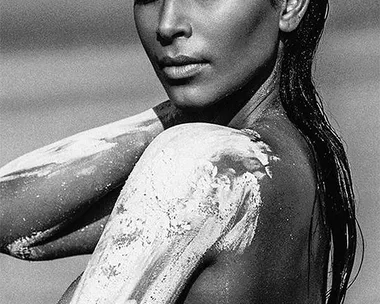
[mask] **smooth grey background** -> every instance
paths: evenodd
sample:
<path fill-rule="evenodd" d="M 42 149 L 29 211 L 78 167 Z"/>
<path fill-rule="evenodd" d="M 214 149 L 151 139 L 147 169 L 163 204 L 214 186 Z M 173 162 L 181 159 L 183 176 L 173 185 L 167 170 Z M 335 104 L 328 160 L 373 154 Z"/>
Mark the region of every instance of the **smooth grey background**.
<path fill-rule="evenodd" d="M 132 0 L 0 0 L 0 166 L 24 153 L 74 133 L 131 115 L 155 105 L 166 97 L 138 41 L 133 25 L 132 12 Z M 380 93 L 380 75 L 379 4 L 376 0 L 332 1 L 329 21 L 316 59 L 316 84 L 325 102 L 325 108 L 334 125 L 345 140 L 353 174 L 358 202 L 357 210 L 365 241 L 365 260 L 358 278 L 348 293 L 347 303 L 380 304 L 380 185 L 378 156 L 380 151 L 380 108 L 378 104 Z M 0 255 L 0 304 L 46 304 L 55 303 L 73 279 L 84 269 L 88 256 L 44 262 L 27 262 Z"/>

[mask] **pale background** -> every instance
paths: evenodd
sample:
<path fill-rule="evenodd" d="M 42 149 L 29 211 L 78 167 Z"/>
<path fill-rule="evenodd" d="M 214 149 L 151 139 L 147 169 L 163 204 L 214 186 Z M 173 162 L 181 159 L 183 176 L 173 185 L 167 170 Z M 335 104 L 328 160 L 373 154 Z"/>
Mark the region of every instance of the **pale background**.
<path fill-rule="evenodd" d="M 154 75 L 142 49 L 138 44 L 132 18 L 132 0 L 0 0 L 0 166 L 26 152 L 79 131 L 120 119 L 148 108 L 165 99 L 165 95 Z M 319 51 L 316 69 L 316 83 L 325 101 L 328 114 L 339 132 L 345 139 L 352 168 L 358 202 L 357 213 L 364 234 L 365 248 L 365 260 L 356 282 L 348 292 L 347 303 L 380 304 L 380 169 L 378 156 L 380 151 L 380 108 L 378 104 L 380 93 L 380 44 L 379 5 L 377 0 L 347 0 L 332 3 L 328 26 Z M 50 304 L 56 302 L 69 284 L 84 269 L 88 256 L 45 262 L 24 262 L 0 254 L 0 304 Z"/>

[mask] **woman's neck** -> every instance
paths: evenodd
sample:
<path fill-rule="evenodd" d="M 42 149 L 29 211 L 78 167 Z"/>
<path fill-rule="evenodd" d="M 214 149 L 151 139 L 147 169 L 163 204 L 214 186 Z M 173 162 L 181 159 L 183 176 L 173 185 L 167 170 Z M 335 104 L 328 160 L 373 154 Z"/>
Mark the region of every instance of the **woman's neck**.
<path fill-rule="evenodd" d="M 278 112 L 279 106 L 278 100 L 282 53 L 280 49 L 272 66 L 269 73 L 262 73 L 262 78 L 249 83 L 240 89 L 222 99 L 211 106 L 203 109 L 193 110 L 185 109 L 187 110 L 177 108 L 174 104 L 169 101 L 159 105 L 154 108 L 165 129 L 177 124 L 191 122 L 205 122 L 223 125 L 238 129 L 248 128 L 259 119 L 273 112 Z"/>
<path fill-rule="evenodd" d="M 268 73 L 262 73 L 262 79 L 256 79 L 254 83 L 251 82 L 234 93 L 226 97 L 222 100 L 206 110 L 203 110 L 200 119 L 206 122 L 210 122 L 222 125 L 226 125 L 233 128 L 239 129 L 248 128 L 259 119 L 273 112 L 278 112 L 280 103 L 279 102 L 279 86 L 281 70 L 281 66 L 282 52 L 280 47 L 275 60 L 273 65 L 273 62 L 268 77 Z"/>
<path fill-rule="evenodd" d="M 280 51 L 276 61 L 276 62 L 270 75 L 259 88 L 250 99 L 241 109 L 231 120 L 227 126 L 238 129 L 248 128 L 264 116 L 268 115 L 271 113 L 278 113 L 280 108 L 279 97 L 279 89 L 281 70 L 281 56 Z"/>

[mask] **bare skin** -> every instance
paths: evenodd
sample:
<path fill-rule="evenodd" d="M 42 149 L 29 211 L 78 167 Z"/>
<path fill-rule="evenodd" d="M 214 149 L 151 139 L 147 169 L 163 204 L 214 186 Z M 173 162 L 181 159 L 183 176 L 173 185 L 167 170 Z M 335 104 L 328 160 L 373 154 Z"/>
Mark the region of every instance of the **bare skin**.
<path fill-rule="evenodd" d="M 154 149 L 171 149 L 175 151 L 179 161 L 189 155 L 197 155 L 197 147 L 207 147 L 207 151 L 212 154 L 227 153 L 234 160 L 243 151 L 247 152 L 247 147 L 239 151 L 239 142 L 246 138 L 258 144 L 265 143 L 269 166 L 264 166 L 265 160 L 258 161 L 258 166 L 248 166 L 253 174 L 257 174 L 261 205 L 256 210 L 260 215 L 253 239 L 243 250 L 219 245 L 236 226 L 238 221 L 228 225 L 208 243 L 202 238 L 204 246 L 198 254 L 198 259 L 187 263 L 188 271 L 182 268 L 177 279 L 168 286 L 159 284 L 167 297 L 159 301 L 156 297 L 154 303 L 321 303 L 324 296 L 323 283 L 323 270 L 320 266 L 325 258 L 325 247 L 322 227 L 318 217 L 318 210 L 313 210 L 315 201 L 315 180 L 311 154 L 303 138 L 290 124 L 276 98 L 277 94 L 276 89 L 270 96 L 266 96 L 250 115 L 237 115 L 238 119 L 230 122 L 243 129 L 249 125 L 252 133 L 243 131 L 239 137 L 235 138 L 228 132 L 237 132 L 232 129 L 221 128 L 220 133 L 215 133 L 216 125 L 185 125 L 180 129 L 176 128 L 165 131 L 165 136 L 160 136 L 147 150 L 135 169 L 156 166 L 162 160 Z M 116 259 L 126 262 L 119 265 L 112 265 L 112 274 L 117 274 L 119 286 L 101 271 L 99 277 L 93 273 L 110 263 L 100 257 L 122 254 L 115 251 L 115 246 L 112 242 L 117 234 L 128 235 L 119 217 L 111 215 L 109 229 L 105 231 L 99 246 L 99 250 L 94 252 L 94 262 L 89 265 L 78 288 L 79 279 L 73 284 L 59 303 L 116 303 L 117 298 L 127 292 L 129 281 L 138 281 L 147 282 L 146 271 L 131 271 L 136 279 L 131 279 L 129 263 L 136 264 L 120 257 Z M 157 283 L 153 278 L 147 285 L 139 285 L 137 297 L 132 286 L 129 301 L 136 299 L 137 303 L 144 303 L 143 299 L 150 296 L 149 290 Z M 236 172 L 241 171 L 241 161 L 236 161 L 231 164 L 228 157 L 216 165 L 218 173 L 228 166 Z M 121 256 L 138 256 L 158 250 L 144 247 L 142 252 L 127 246 Z M 174 183 L 171 189 L 181 180 L 172 173 L 152 177 L 152 181 L 165 179 L 166 184 Z M 143 184 L 151 184 L 146 179 L 147 174 L 137 172 L 130 187 Z M 134 204 L 130 205 L 122 192 L 114 210 L 133 208 Z M 168 171 L 185 166 L 175 161 L 170 165 L 172 157 L 162 157 Z M 236 201 L 237 208 L 229 215 L 233 218 L 242 216 L 241 201 Z M 248 159 L 258 159 L 258 155 L 248 155 L 243 158 L 247 164 Z M 192 235 L 190 230 L 182 233 L 178 239 L 183 240 L 187 234 Z M 315 232 L 309 249 L 310 228 Z M 197 158 L 207 162 L 213 161 L 205 155 Z M 182 248 L 178 240 L 172 240 L 178 250 Z M 147 268 L 157 270 L 157 262 Z M 238 178 L 230 176 L 232 182 L 237 184 Z M 76 288 L 78 290 L 75 299 L 70 302 Z M 191 243 L 189 248 L 199 248 L 195 243 Z M 192 223 L 200 230 L 204 226 Z M 226 149 L 231 142 L 234 149 Z M 219 147 L 209 141 L 220 143 Z M 130 220 L 128 211 L 125 218 Z M 174 276 L 175 271 L 171 269 L 170 273 Z M 195 171 L 195 175 L 205 173 Z M 312 214 L 316 220 L 311 222 Z M 136 200 L 148 202 L 142 198 Z M 181 253 L 180 258 L 187 259 Z M 111 242 L 106 247 L 104 242 Z M 96 282 L 101 282 L 97 288 Z M 95 298 L 86 298 L 90 295 Z M 141 235 L 137 238 L 145 238 Z"/>
<path fill-rule="evenodd" d="M 319 266 L 324 256 L 323 240 L 317 237 L 313 238 L 314 260 L 308 261 L 308 244 L 310 221 L 314 206 L 315 184 L 312 162 L 309 151 L 303 139 L 287 120 L 278 105 L 270 105 L 275 109 L 265 109 L 251 128 L 260 135 L 260 140 L 268 145 L 279 160 L 271 164 L 271 178 L 266 177 L 260 180 L 260 190 L 262 201 L 259 220 L 252 243 L 242 253 L 216 249 L 215 244 L 225 233 L 221 233 L 199 256 L 199 260 L 194 261 L 189 274 L 181 278 L 173 285 L 183 292 L 176 295 L 176 301 L 187 303 L 245 303 L 261 303 L 276 303 L 281 299 L 288 303 L 307 303 L 307 295 L 310 303 L 322 302 L 323 292 L 323 272 Z M 103 210 L 104 216 L 90 225 L 85 233 L 81 230 L 85 225 L 83 220 L 90 217 L 91 213 L 77 220 L 79 224 L 66 235 L 44 240 L 41 245 L 31 246 L 24 251 L 34 253 L 35 255 L 17 255 L 23 258 L 41 259 L 51 257 L 51 253 L 43 248 L 56 247 L 55 251 L 60 255 L 59 247 L 66 248 L 66 252 L 92 251 L 103 229 L 100 225 L 104 225 L 107 219 L 115 198 L 108 200 L 108 211 Z M 187 137 L 169 141 L 173 148 L 189 145 Z M 76 282 L 65 295 L 61 303 L 69 303 L 78 282 Z M 206 124 L 201 133 L 218 141 Z M 199 143 L 190 147 L 191 151 L 184 150 L 184 154 L 193 153 L 193 147 L 206 145 L 201 138 Z M 167 147 L 169 143 L 157 141 L 155 145 Z M 302 284 L 309 279 L 311 289 L 307 290 L 307 284 Z M 97 203 L 94 208 L 88 210 L 102 210 Z M 322 231 L 316 230 L 317 235 L 323 235 Z M 118 296 L 121 290 L 112 291 Z M 87 245 L 83 247 L 78 245 L 82 242 Z M 191 125 L 183 125 L 191 130 Z M 242 133 L 242 138 L 250 136 Z M 260 172 L 268 173 L 260 168 Z M 225 163 L 218 166 L 225 167 Z"/>
<path fill-rule="evenodd" d="M 242 1 L 217 0 L 201 4 L 196 0 L 162 0 L 156 1 L 135 1 L 135 16 L 141 39 L 149 57 L 171 101 L 139 116 L 69 138 L 19 159 L 2 169 L 0 214 L 1 222 L 0 248 L 2 252 L 24 259 L 47 259 L 92 252 L 99 241 L 91 260 L 82 277 L 74 282 L 59 303 L 322 303 L 324 296 L 324 263 L 327 251 L 323 226 L 316 205 L 315 174 L 312 154 L 304 139 L 288 120 L 278 98 L 278 79 L 280 71 L 276 70 L 280 52 L 279 31 L 291 31 L 296 27 L 307 6 L 307 0 L 283 1 L 282 6 L 274 7 L 264 0 Z M 164 130 L 185 122 L 205 122 L 213 124 L 188 124 Z M 211 178 L 202 193 L 200 183 L 206 177 Z M 219 18 L 228 11 L 233 18 Z M 165 227 L 167 218 L 177 220 Z M 214 210 L 215 205 L 219 215 L 204 210 Z M 119 196 L 122 184 L 126 179 L 126 184 Z"/>
<path fill-rule="evenodd" d="M 314 259 L 308 260 L 308 244 L 310 221 L 314 206 L 315 186 L 313 167 L 310 152 L 302 137 L 290 124 L 277 100 L 277 88 L 268 98 L 264 98 L 249 116 L 240 113 L 231 122 L 232 130 L 248 128 L 260 135 L 260 141 L 269 146 L 277 161 L 271 161 L 270 170 L 266 171 L 260 166 L 253 171 L 264 176 L 259 183 L 262 202 L 260 209 L 260 216 L 253 241 L 241 252 L 217 249 L 215 240 L 202 252 L 189 270 L 190 274 L 180 278 L 174 285 L 177 291 L 174 298 L 179 303 L 234 303 L 255 302 L 276 303 L 281 299 L 291 303 L 317 303 L 322 301 L 323 293 L 323 272 L 319 266 L 324 256 L 323 238 L 313 237 Z M 100 199 L 108 204 L 108 209 L 103 209 L 97 203 L 82 218 L 78 217 L 78 224 L 63 236 L 58 234 L 51 239 L 42 239 L 42 244 L 32 245 L 26 248 L 26 252 L 34 252 L 35 255 L 18 255 L 18 257 L 35 259 L 51 257 L 51 252 L 44 248 L 53 248 L 60 255 L 59 247 L 66 249 L 65 253 L 82 251 L 91 252 L 99 238 L 117 195 L 111 194 Z M 219 142 L 223 139 L 210 132 L 216 125 L 202 125 L 201 138 L 189 147 L 190 151 L 184 150 L 183 155 L 194 153 L 194 147 L 207 145 L 203 141 L 211 139 Z M 190 139 L 194 140 L 198 136 L 182 137 L 175 139 L 158 141 L 154 144 L 159 147 L 187 147 Z M 85 234 L 82 230 L 89 218 L 102 209 L 103 217 L 89 225 Z M 78 279 L 70 288 L 64 296 L 60 303 L 69 303 L 79 281 Z M 192 129 L 192 125 L 186 124 L 184 131 L 180 134 L 188 134 Z M 242 141 L 246 137 L 253 141 L 252 135 L 243 132 L 240 136 Z M 143 167 L 149 165 L 149 158 L 141 161 Z M 237 163 L 231 167 L 236 171 L 240 170 Z M 301 283 L 310 280 L 309 291 L 306 284 Z M 214 153 L 221 153 L 220 148 L 215 148 Z M 317 228 L 316 235 L 324 235 Z M 211 154 L 214 145 L 208 145 Z M 112 290 L 118 296 L 121 290 Z M 226 167 L 225 163 L 219 163 L 219 167 Z M 226 234 L 225 230 L 217 239 Z M 230 151 L 232 157 L 237 152 Z M 169 129 L 172 135 L 176 130 Z M 239 207 L 234 213 L 239 214 Z M 30 216 L 30 221 L 37 221 Z M 83 242 L 86 246 L 78 246 Z M 178 295 L 178 289 L 183 291 Z M 223 129 L 222 134 L 227 131 Z"/>
<path fill-rule="evenodd" d="M 202 239 L 204 247 L 199 254 L 199 259 L 188 263 L 190 274 L 181 268 L 180 277 L 170 286 L 174 290 L 169 292 L 168 287 L 164 288 L 168 297 L 161 302 L 156 299 L 156 303 L 322 303 L 323 293 L 323 272 L 319 266 L 324 258 L 323 239 L 313 238 L 313 253 L 309 262 L 308 241 L 315 196 L 314 175 L 308 149 L 302 138 L 280 114 L 274 114 L 259 122 L 267 127 L 259 128 L 260 140 L 270 144 L 274 157 L 270 162 L 270 171 L 266 172 L 264 166 L 252 168 L 257 176 L 261 176 L 259 186 L 262 202 L 257 211 L 259 215 L 255 234 L 251 243 L 241 251 L 218 246 L 221 238 L 234 228 L 237 222 L 208 243 Z M 95 295 L 96 299 L 100 299 L 104 295 L 99 288 L 107 290 L 107 301 L 103 300 L 98 303 L 116 303 L 116 298 L 128 290 L 128 259 L 117 258 L 127 264 L 113 268 L 114 272 L 124 279 L 118 280 L 116 275 L 116 282 L 122 283 L 121 287 L 117 288 L 114 277 L 105 276 L 101 271 L 99 278 L 93 273 L 108 261 L 97 260 L 87 269 L 95 268 L 84 275 L 83 282 L 77 294 Z M 112 225 L 103 235 L 99 251 L 94 253 L 93 257 L 116 254 L 112 244 L 107 250 L 103 243 L 115 238 L 115 229 Z M 189 134 L 196 128 L 202 128 L 202 134 L 207 135 L 207 141 L 216 139 L 220 142 L 222 138 L 217 139 L 229 130 L 223 129 L 221 135 L 212 134 L 212 126 L 205 125 L 199 126 L 183 125 Z M 179 142 L 171 139 L 168 143 L 161 136 L 152 146 L 175 148 L 183 147 L 191 138 L 181 136 Z M 130 300 L 137 299 L 137 303 L 145 303 L 138 295 L 150 296 L 149 289 L 153 284 L 151 280 L 147 286 L 139 285 L 139 294 L 132 293 Z M 76 301 L 70 302 L 73 287 L 65 296 L 61 303 L 85 303 L 87 299 L 79 297 Z M 127 246 L 125 256 L 138 256 L 150 249 L 146 248 L 140 253 Z M 118 224 L 120 218 L 115 215 L 109 219 L 123 232 L 123 225 Z M 138 281 L 148 279 L 136 269 L 133 273 Z M 149 167 L 151 158 L 143 158 L 141 163 Z M 105 284 L 96 288 L 96 282 L 105 278 Z M 219 170 L 227 165 L 225 161 L 216 165 Z M 241 141 L 246 137 L 252 140 L 252 136 L 243 132 Z M 206 145 L 206 139 L 197 138 L 199 144 Z M 239 170 L 239 165 L 237 161 L 229 167 Z M 240 206 L 231 216 L 243 212 Z M 178 236 L 183 240 L 187 233 L 191 234 L 190 230 Z M 88 303 L 96 303 L 94 298 L 89 298 Z M 323 231 L 316 229 L 317 235 L 323 235 Z M 174 240 L 177 248 L 181 248 L 181 244 Z M 170 134 L 165 136 L 175 135 L 176 127 Z M 146 177 L 143 173 L 140 177 L 145 181 Z M 236 177 L 230 179 L 236 184 Z M 139 184 L 139 178 L 132 183 Z M 237 151 L 230 155 L 236 157 Z M 172 182 L 178 183 L 174 176 Z M 122 194 L 119 205 L 123 203 Z M 170 275 L 175 276 L 173 268 Z M 194 145 L 190 147 L 194 154 Z M 222 152 L 216 148 L 215 153 Z M 90 290 L 98 290 L 92 294 Z M 85 291 L 87 283 L 89 290 Z M 309 281 L 310 285 L 303 283 Z"/>
<path fill-rule="evenodd" d="M 92 253 L 108 219 L 122 186 L 142 153 L 155 137 L 170 126 L 186 122 L 201 121 L 220 123 L 230 120 L 231 108 L 222 105 L 200 114 L 187 113 L 177 108 L 170 102 L 164 102 L 156 107 L 138 115 L 107 125 L 80 133 L 19 157 L 0 169 L 0 195 L 1 199 L 0 210 L 0 251 L 22 259 L 35 260 L 45 260 L 79 254 L 87 254 Z"/>

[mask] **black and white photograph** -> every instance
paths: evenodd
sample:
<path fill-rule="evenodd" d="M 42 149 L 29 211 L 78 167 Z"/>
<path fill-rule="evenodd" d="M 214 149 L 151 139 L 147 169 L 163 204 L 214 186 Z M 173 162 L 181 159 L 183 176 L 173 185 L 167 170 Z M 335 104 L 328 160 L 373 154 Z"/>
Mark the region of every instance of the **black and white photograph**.
<path fill-rule="evenodd" d="M 0 304 L 363 304 L 380 304 L 380 125 L 380 10 L 378 1 L 292 0 L 0 0 Z"/>

